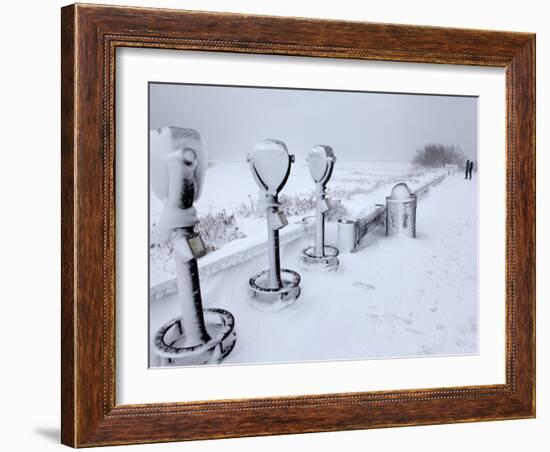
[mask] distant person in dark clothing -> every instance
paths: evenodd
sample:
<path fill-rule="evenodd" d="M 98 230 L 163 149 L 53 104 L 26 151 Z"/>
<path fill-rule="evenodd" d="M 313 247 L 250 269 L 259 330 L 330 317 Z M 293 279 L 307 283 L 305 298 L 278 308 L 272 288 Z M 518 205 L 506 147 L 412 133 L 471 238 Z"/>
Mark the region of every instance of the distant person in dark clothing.
<path fill-rule="evenodd" d="M 474 163 L 475 162 L 471 161 L 469 163 L 468 175 L 468 179 L 471 179 L 472 178 L 472 174 Z"/>
<path fill-rule="evenodd" d="M 471 161 L 467 160 L 465 166 L 465 179 L 468 179 L 469 170 L 470 166 L 470 162 Z"/>

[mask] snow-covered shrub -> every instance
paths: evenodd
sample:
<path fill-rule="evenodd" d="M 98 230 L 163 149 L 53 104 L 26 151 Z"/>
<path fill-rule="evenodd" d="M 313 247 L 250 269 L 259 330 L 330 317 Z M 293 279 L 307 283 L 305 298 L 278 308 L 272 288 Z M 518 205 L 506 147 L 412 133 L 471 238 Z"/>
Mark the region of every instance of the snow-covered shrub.
<path fill-rule="evenodd" d="M 288 216 L 303 216 L 314 211 L 316 204 L 316 199 L 313 194 L 298 194 L 290 195 L 282 194 L 279 198 L 281 205 L 281 210 Z"/>
<path fill-rule="evenodd" d="M 149 252 L 150 260 L 150 273 L 153 279 L 155 275 L 171 274 L 175 273 L 175 267 L 173 259 L 173 240 L 176 233 L 171 233 L 170 238 L 159 243 L 151 243 Z M 158 223 L 152 223 L 151 232 L 154 233 Z"/>
<path fill-rule="evenodd" d="M 196 229 L 200 234 L 206 246 L 208 251 L 213 251 L 223 246 L 223 245 L 236 239 L 244 238 L 245 236 L 239 229 L 236 223 L 236 219 L 235 214 L 229 214 L 224 210 L 213 213 L 210 213 L 204 216 L 200 217 L 200 221 Z"/>
<path fill-rule="evenodd" d="M 279 196 L 280 208 L 288 217 L 305 216 L 314 212 L 316 207 L 316 198 L 313 192 L 308 194 L 296 194 L 290 195 L 282 194 Z M 243 203 L 235 208 L 235 215 L 248 218 L 266 218 L 266 210 L 264 205 L 259 199 L 253 200 L 251 198 L 249 203 Z M 331 195 L 330 199 L 331 205 L 331 209 L 327 214 L 327 221 L 334 221 L 348 214 L 348 210 L 341 200 Z"/>
<path fill-rule="evenodd" d="M 328 193 L 332 201 L 337 200 L 349 200 L 355 196 L 369 194 L 381 186 L 393 182 L 393 179 L 396 181 L 401 180 L 397 178 L 390 178 L 385 180 L 379 180 L 373 181 L 366 178 L 362 178 L 358 179 L 355 177 L 347 187 L 338 186 L 328 189 Z"/>
<path fill-rule="evenodd" d="M 338 183 L 346 185 L 328 186 L 327 195 L 330 200 L 331 208 L 326 217 L 327 221 L 334 221 L 349 216 L 349 209 L 345 206 L 344 201 L 349 201 L 355 196 L 368 194 L 381 187 L 390 184 L 394 184 L 406 180 L 410 183 L 414 184 L 418 182 L 420 177 L 426 173 L 426 169 L 417 169 L 405 175 L 391 176 L 381 179 L 375 179 L 368 177 L 351 177 L 347 179 L 339 179 Z M 280 208 L 288 217 L 306 216 L 314 213 L 316 205 L 315 192 L 288 195 L 284 193 L 279 195 Z M 248 202 L 244 202 L 234 208 L 234 212 L 237 217 L 252 218 L 266 218 L 266 209 L 260 198 L 249 195 Z"/>
<path fill-rule="evenodd" d="M 200 217 L 196 230 L 201 236 L 208 252 L 214 251 L 220 248 L 224 245 L 236 239 L 244 238 L 245 234 L 240 231 L 236 223 L 236 218 L 234 214 L 230 214 L 224 210 L 212 213 Z M 168 239 L 156 244 L 151 244 L 150 249 L 150 259 L 152 272 L 157 273 L 174 273 L 173 254 L 173 243 L 175 236 L 175 232 L 173 232 Z M 151 233 L 154 234 L 157 224 L 154 222 L 151 229 Z"/>
<path fill-rule="evenodd" d="M 248 202 L 244 202 L 234 208 L 234 214 L 241 217 L 250 218 L 260 218 L 265 217 L 265 207 L 261 204 L 257 198 L 255 199 L 250 195 L 248 195 L 249 200 Z"/>

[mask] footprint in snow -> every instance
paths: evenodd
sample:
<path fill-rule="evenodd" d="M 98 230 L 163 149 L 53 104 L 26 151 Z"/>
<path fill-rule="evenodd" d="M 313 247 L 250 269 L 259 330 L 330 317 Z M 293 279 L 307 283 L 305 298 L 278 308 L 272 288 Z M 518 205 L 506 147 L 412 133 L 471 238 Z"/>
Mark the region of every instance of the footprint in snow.
<path fill-rule="evenodd" d="M 412 317 L 407 318 L 394 314 L 385 314 L 381 316 L 386 319 L 391 319 L 398 320 L 404 323 L 409 325 L 412 324 Z"/>
<path fill-rule="evenodd" d="M 372 290 L 376 289 L 376 287 L 368 283 L 362 282 L 354 282 L 353 285 L 355 287 L 361 288 L 367 290 Z"/>
<path fill-rule="evenodd" d="M 426 333 L 413 328 L 406 328 L 405 331 L 418 335 L 422 335 Z"/>

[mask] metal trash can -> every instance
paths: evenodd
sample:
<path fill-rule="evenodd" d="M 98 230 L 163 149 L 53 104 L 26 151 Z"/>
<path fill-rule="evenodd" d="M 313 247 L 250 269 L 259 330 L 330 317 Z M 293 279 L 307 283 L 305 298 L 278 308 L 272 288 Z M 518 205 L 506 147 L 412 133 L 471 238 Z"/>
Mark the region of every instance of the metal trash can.
<path fill-rule="evenodd" d="M 348 253 L 352 252 L 355 248 L 357 240 L 356 225 L 356 221 L 349 219 L 339 219 L 337 227 L 338 244 L 338 248 L 341 253 Z"/>
<path fill-rule="evenodd" d="M 416 195 L 412 193 L 406 183 L 398 183 L 392 190 L 391 195 L 386 198 L 386 235 L 393 236 L 402 236 L 414 238 L 416 234 L 416 209 L 417 199 Z"/>
<path fill-rule="evenodd" d="M 452 176 L 454 176 L 456 173 L 458 169 L 458 165 L 456 164 L 446 164 L 445 167 L 445 169 L 447 173 L 447 175 Z"/>

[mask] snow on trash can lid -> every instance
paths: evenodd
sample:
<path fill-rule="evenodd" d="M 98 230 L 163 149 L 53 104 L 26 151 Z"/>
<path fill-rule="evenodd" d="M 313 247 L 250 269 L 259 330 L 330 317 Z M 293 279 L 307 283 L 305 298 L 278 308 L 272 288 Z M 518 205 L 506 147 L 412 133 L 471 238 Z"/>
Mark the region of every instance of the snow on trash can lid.
<path fill-rule="evenodd" d="M 410 199 L 412 195 L 412 194 L 406 183 L 397 183 L 399 184 L 395 185 L 391 192 L 390 199 L 395 200 L 403 200 Z"/>

